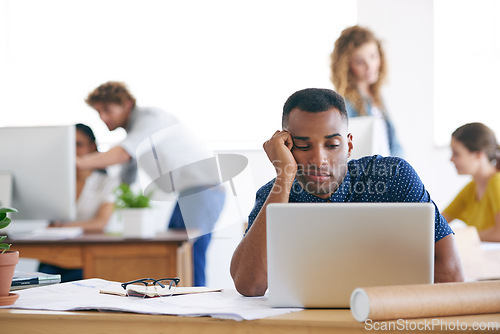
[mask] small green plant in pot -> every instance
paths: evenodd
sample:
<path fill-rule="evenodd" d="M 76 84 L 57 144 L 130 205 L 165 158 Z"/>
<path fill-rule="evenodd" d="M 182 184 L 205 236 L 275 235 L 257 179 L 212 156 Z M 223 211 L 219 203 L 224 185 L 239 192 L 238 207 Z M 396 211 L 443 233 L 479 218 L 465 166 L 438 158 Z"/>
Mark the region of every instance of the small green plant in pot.
<path fill-rule="evenodd" d="M 7 213 L 15 212 L 19 212 L 16 209 L 3 207 L 4 208 L 0 208 L 0 229 L 3 229 L 7 227 L 11 222 L 11 218 L 7 217 Z M 11 244 L 4 243 L 3 241 L 8 237 L 6 236 L 0 236 L 0 250 L 2 254 L 6 251 L 10 249 Z"/>
<path fill-rule="evenodd" d="M 123 209 L 124 208 L 150 208 L 150 198 L 152 193 L 146 196 L 140 193 L 134 193 L 131 189 L 129 185 L 125 183 L 121 183 L 115 190 L 115 194 L 118 196 L 115 202 L 115 208 Z"/>
<path fill-rule="evenodd" d="M 123 223 L 123 236 L 129 238 L 149 238 L 154 237 L 157 231 L 152 208 L 150 202 L 151 193 L 146 196 L 139 192 L 132 191 L 128 184 L 122 183 L 115 191 L 116 196 L 115 207 L 119 218 Z"/>
<path fill-rule="evenodd" d="M 7 236 L 0 236 L 0 306 L 9 305 L 13 304 L 20 295 L 9 293 L 14 271 L 19 259 L 19 251 L 10 251 L 11 244 L 5 243 L 4 241 Z M 0 229 L 4 229 L 11 223 L 11 219 L 6 215 L 9 213 L 18 211 L 13 208 L 0 207 Z"/>

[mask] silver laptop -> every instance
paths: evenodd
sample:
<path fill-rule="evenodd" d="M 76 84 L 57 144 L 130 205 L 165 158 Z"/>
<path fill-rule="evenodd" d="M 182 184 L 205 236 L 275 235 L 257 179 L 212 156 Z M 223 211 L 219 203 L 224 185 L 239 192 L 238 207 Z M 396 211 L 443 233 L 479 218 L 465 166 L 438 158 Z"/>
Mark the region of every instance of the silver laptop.
<path fill-rule="evenodd" d="M 371 286 L 433 283 L 434 267 L 434 206 L 429 203 L 290 203 L 267 205 L 268 295 L 272 307 L 340 308 L 349 307 L 350 296 L 355 288 Z"/>

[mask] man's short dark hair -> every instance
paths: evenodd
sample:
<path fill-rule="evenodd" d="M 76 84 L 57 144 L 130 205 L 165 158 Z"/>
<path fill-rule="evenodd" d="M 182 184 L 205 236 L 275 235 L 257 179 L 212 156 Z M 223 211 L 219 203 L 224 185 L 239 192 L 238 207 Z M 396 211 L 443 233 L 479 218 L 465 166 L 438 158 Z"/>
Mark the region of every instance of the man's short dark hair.
<path fill-rule="evenodd" d="M 345 104 L 344 98 L 333 90 L 316 88 L 307 88 L 294 93 L 288 98 L 283 107 L 282 124 L 284 129 L 288 124 L 289 115 L 292 109 L 297 108 L 303 111 L 315 113 L 320 112 L 327 111 L 333 108 L 338 110 L 345 121 L 348 122 L 348 116 Z"/>

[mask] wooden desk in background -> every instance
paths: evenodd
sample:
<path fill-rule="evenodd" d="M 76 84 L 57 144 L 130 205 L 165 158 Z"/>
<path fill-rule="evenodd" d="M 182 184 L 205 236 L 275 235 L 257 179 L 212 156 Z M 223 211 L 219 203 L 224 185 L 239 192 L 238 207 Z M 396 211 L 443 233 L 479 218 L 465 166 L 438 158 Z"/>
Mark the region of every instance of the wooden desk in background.
<path fill-rule="evenodd" d="M 181 286 L 191 286 L 193 282 L 192 245 L 186 232 L 178 231 L 167 231 L 151 239 L 127 239 L 122 237 L 99 234 L 90 234 L 71 239 L 59 240 L 11 240 L 13 250 L 18 250 L 21 258 L 33 258 L 42 262 L 67 268 L 83 268 L 83 278 L 98 278 L 122 282 L 145 277 L 160 278 L 177 276 L 181 278 Z"/>
<path fill-rule="evenodd" d="M 458 252 L 461 258 L 466 280 L 499 279 L 500 279 L 500 247 L 495 247 L 490 250 L 486 251 L 482 249 L 482 243 L 476 228 L 472 226 L 465 226 L 467 227 L 454 228 L 456 244 Z"/>
<path fill-rule="evenodd" d="M 299 333 L 339 333 L 343 334 L 358 333 L 467 333 L 475 332 L 486 333 L 498 333 L 498 326 L 500 322 L 500 314 L 490 314 L 424 319 L 406 320 L 405 330 L 383 330 L 384 326 L 389 326 L 387 322 L 372 323 L 368 325 L 355 321 L 348 309 L 317 309 L 305 310 L 257 320 L 245 321 L 224 320 L 207 317 L 188 317 L 123 313 L 113 312 L 66 312 L 0 309 L 0 323 L 3 331 L 7 333 L 49 333 L 53 334 L 104 333 L 112 334 L 137 333 L 203 333 L 207 334 L 268 333 L 280 334 Z M 472 330 L 481 324 L 484 326 L 484 330 Z M 436 325 L 429 325 L 433 320 Z M 457 330 L 457 325 L 462 327 Z"/>

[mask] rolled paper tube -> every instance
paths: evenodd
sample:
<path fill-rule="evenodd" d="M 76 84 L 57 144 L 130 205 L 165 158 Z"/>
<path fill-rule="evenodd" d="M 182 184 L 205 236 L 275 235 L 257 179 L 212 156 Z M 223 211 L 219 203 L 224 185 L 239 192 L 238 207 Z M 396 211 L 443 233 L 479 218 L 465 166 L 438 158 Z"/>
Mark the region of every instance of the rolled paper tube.
<path fill-rule="evenodd" d="M 496 313 L 500 312 L 500 281 L 481 281 L 480 282 L 448 283 L 368 287 L 355 289 L 351 295 L 350 303 L 351 313 L 356 320 L 363 322 L 369 319 L 373 321 L 398 319 L 423 318 L 462 315 Z"/>

